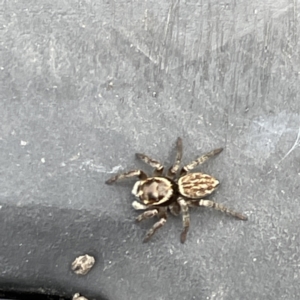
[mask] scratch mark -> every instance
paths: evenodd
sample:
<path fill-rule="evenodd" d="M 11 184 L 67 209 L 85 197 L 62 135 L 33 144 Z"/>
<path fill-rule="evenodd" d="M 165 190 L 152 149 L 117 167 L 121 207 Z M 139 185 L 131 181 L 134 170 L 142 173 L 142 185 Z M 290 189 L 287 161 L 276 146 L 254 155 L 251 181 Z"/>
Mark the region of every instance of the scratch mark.
<path fill-rule="evenodd" d="M 150 61 L 154 63 L 154 65 L 158 65 L 158 60 L 155 56 L 151 55 L 151 50 L 144 42 L 140 43 L 138 37 L 136 37 L 131 33 L 125 29 L 117 29 L 119 30 L 114 29 L 115 33 L 125 40 L 128 43 L 130 43 L 130 47 L 135 49 L 140 53 L 150 60 Z"/>
<path fill-rule="evenodd" d="M 226 107 L 224 111 L 225 111 L 225 148 L 227 148 L 228 139 L 229 129 L 229 120 L 228 105 L 228 100 L 226 100 Z"/>
<path fill-rule="evenodd" d="M 136 45 L 132 44 L 133 47 L 134 45 L 136 49 L 152 62 L 155 64 L 153 65 L 158 65 L 158 62 L 156 58 L 150 54 L 150 50 L 148 48 L 147 50 L 141 49 L 143 48 L 139 46 L 137 41 L 136 40 Z"/>
<path fill-rule="evenodd" d="M 168 11 L 167 19 L 165 29 L 164 45 L 165 43 L 166 45 L 167 36 L 168 38 L 168 33 L 170 29 L 170 22 L 172 11 L 173 11 L 173 7 L 171 6 Z"/>
<path fill-rule="evenodd" d="M 99 165 L 94 164 L 91 160 L 87 160 L 81 164 L 81 169 L 85 167 L 89 169 L 90 170 L 100 173 L 109 173 L 109 174 L 113 173 L 117 173 L 121 170 L 123 170 L 123 167 L 120 165 L 113 167 L 112 170 L 107 170 L 105 166 Z"/>
<path fill-rule="evenodd" d="M 290 150 L 285 154 L 283 158 L 279 161 L 277 167 L 289 154 L 290 156 L 290 154 L 297 146 L 300 139 L 300 128 L 299 126 L 298 133 L 296 140 Z"/>
<path fill-rule="evenodd" d="M 168 65 L 167 58 L 167 46 L 170 41 L 171 41 L 172 37 L 172 33 L 174 25 L 174 19 L 177 12 L 178 15 L 178 12 L 180 0 L 174 0 L 176 1 L 172 1 L 172 3 L 169 8 L 166 23 L 165 25 L 164 40 L 162 44 L 162 50 L 160 62 L 160 68 L 161 70 L 165 70 L 165 68 L 167 72 Z"/>

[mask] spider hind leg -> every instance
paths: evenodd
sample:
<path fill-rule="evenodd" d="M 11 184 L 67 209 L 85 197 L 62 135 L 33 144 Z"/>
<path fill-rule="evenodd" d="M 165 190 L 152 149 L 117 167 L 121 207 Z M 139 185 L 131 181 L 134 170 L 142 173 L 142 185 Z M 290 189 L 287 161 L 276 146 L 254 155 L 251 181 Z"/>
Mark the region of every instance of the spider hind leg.
<path fill-rule="evenodd" d="M 179 202 L 175 202 L 171 203 L 168 207 L 171 214 L 175 216 L 179 216 L 180 212 L 180 207 L 178 203 Z"/>
<path fill-rule="evenodd" d="M 243 214 L 228 208 L 221 204 L 215 202 L 211 200 L 202 199 L 198 200 L 200 199 L 196 200 L 191 200 L 187 201 L 187 203 L 189 207 L 199 207 L 199 206 L 212 208 L 228 214 L 238 219 L 246 221 L 249 218 L 245 215 L 243 215 Z"/>
<path fill-rule="evenodd" d="M 190 218 L 188 208 L 188 203 L 181 197 L 180 196 L 177 200 L 178 203 L 180 207 L 182 214 L 183 229 L 180 237 L 181 243 L 184 243 L 186 239 L 187 234 L 189 229 L 190 223 Z"/>

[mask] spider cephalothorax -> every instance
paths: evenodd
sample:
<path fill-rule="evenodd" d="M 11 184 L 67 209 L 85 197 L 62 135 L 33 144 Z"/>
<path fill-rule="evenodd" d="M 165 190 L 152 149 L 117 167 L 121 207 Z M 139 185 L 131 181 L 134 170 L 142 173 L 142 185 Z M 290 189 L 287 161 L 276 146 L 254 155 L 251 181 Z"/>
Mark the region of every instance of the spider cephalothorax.
<path fill-rule="evenodd" d="M 153 177 L 149 177 L 141 170 L 134 170 L 121 174 L 115 176 L 106 181 L 107 184 L 111 184 L 120 179 L 136 176 L 140 179 L 133 186 L 132 192 L 139 201 L 135 201 L 131 204 L 135 210 L 145 210 L 145 212 L 139 215 L 135 220 L 140 221 L 157 216 L 159 219 L 147 233 L 144 239 L 144 243 L 148 241 L 156 231 L 166 223 L 168 209 L 173 214 L 177 216 L 181 211 L 183 222 L 183 230 L 181 234 L 181 243 L 185 242 L 190 223 L 188 208 L 201 206 L 213 208 L 229 214 L 241 220 L 247 220 L 247 216 L 229 209 L 222 205 L 210 200 L 202 199 L 206 196 L 211 194 L 219 185 L 219 181 L 213 177 L 209 175 L 201 173 L 187 173 L 197 166 L 203 163 L 213 156 L 221 152 L 223 149 L 219 148 L 205 154 L 183 167 L 177 176 L 181 161 L 182 155 L 182 141 L 179 137 L 177 140 L 177 153 L 174 165 L 170 168 L 165 176 L 163 174 L 164 167 L 157 161 L 143 154 L 136 154 L 136 156 L 151 166 L 155 168 Z"/>

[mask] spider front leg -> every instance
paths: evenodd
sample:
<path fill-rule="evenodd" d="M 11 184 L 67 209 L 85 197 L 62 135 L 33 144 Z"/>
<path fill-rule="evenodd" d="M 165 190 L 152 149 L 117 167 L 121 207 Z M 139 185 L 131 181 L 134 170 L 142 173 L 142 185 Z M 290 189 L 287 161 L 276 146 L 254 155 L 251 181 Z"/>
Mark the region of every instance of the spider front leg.
<path fill-rule="evenodd" d="M 145 219 L 148 219 L 153 217 L 157 215 L 158 215 L 158 211 L 157 209 L 153 209 L 151 210 L 145 211 L 145 212 L 136 217 L 136 221 L 139 222 Z"/>
<path fill-rule="evenodd" d="M 173 165 L 169 170 L 167 176 L 169 178 L 173 179 L 177 173 L 181 163 L 182 155 L 182 140 L 179 136 L 176 143 L 176 156 L 175 161 Z"/>
<path fill-rule="evenodd" d="M 182 215 L 183 226 L 183 230 L 180 237 L 181 243 L 184 243 L 186 239 L 187 233 L 189 229 L 190 223 L 190 218 L 188 209 L 188 205 L 186 201 L 181 197 L 180 196 L 177 200 L 178 203 L 181 209 Z"/>
<path fill-rule="evenodd" d="M 215 202 L 211 200 L 199 199 L 201 200 L 188 200 L 187 203 L 189 207 L 196 207 L 200 206 L 212 208 L 228 214 L 238 219 L 246 221 L 249 218 L 241 213 L 240 213 L 228 208 L 221 204 Z"/>
<path fill-rule="evenodd" d="M 125 173 L 119 174 L 118 174 L 109 179 L 105 182 L 107 184 L 111 184 L 121 179 L 128 178 L 136 176 L 141 180 L 143 180 L 147 179 L 147 176 L 143 171 L 139 170 L 133 170 Z"/>
<path fill-rule="evenodd" d="M 210 158 L 218 154 L 223 151 L 223 148 L 219 148 L 214 150 L 213 150 L 205 154 L 188 164 L 183 167 L 181 171 L 180 175 L 184 175 L 199 165 L 203 164 L 205 162 Z"/>
<path fill-rule="evenodd" d="M 138 153 L 136 153 L 136 157 L 140 159 L 144 162 L 149 165 L 155 169 L 154 172 L 154 176 L 157 176 L 162 175 L 164 167 L 163 166 L 160 162 L 144 154 Z"/>
<path fill-rule="evenodd" d="M 155 232 L 165 224 L 167 220 L 167 215 L 165 211 L 166 210 L 162 210 L 156 209 L 157 213 L 153 212 L 148 215 L 144 213 L 145 214 L 143 214 L 139 216 L 137 216 L 141 218 L 141 220 L 147 218 L 155 216 L 153 215 L 157 215 L 160 217 L 159 221 L 154 224 L 151 229 L 147 232 L 145 237 L 143 241 L 145 243 L 149 241 L 151 237 L 155 234 Z M 149 215 L 154 214 L 151 216 Z M 142 218 L 142 215 L 144 216 Z"/>

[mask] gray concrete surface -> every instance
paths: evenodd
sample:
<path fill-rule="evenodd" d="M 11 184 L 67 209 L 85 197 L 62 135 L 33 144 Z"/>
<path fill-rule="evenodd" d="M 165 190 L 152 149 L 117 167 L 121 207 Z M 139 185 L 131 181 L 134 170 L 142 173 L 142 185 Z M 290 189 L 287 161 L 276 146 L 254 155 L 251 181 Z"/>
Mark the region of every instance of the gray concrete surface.
<path fill-rule="evenodd" d="M 0 164 L 0 288 L 5 289 L 29 290 L 71 296 L 77 291 L 91 299 L 219 299 L 299 299 L 299 243 L 300 116 L 299 85 L 300 67 L 299 38 L 299 1 L 167 1 L 24 1 L 2 1 L 1 17 Z M 138 167 L 148 168 L 134 159 L 134 152 L 145 152 L 168 164 L 172 161 L 173 147 L 178 135 L 184 140 L 184 163 L 215 147 L 223 146 L 225 151 L 200 169 L 221 180 L 221 187 L 210 198 L 248 214 L 249 222 L 241 222 L 214 211 L 199 209 L 191 212 L 191 227 L 186 244 L 180 244 L 181 218 L 170 217 L 165 227 L 146 245 L 141 241 L 152 221 L 136 225 L 133 221 L 137 213 L 131 208 L 133 180 L 110 187 L 103 182 L 114 173 Z M 86 278 L 73 275 L 70 266 L 75 257 L 86 253 L 93 254 L 98 261 Z"/>

